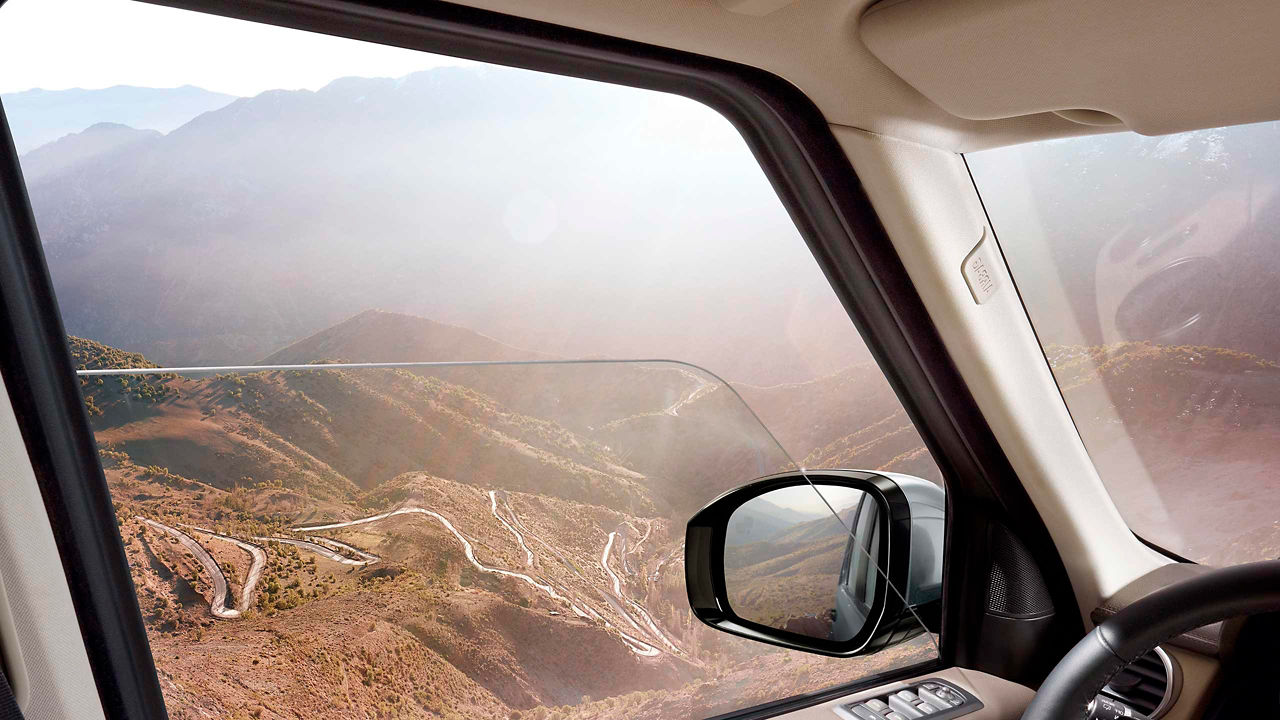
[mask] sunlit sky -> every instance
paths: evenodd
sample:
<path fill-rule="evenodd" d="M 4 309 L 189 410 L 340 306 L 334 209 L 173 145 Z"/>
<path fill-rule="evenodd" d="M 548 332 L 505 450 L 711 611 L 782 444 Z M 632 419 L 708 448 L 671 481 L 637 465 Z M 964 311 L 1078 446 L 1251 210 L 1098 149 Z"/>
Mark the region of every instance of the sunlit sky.
<path fill-rule="evenodd" d="M 832 508 L 838 513 L 858 503 L 864 495 L 861 491 L 843 486 L 834 486 L 820 483 L 817 489 L 807 484 L 794 486 L 772 491 L 761 496 L 762 500 L 806 515 L 815 516 L 829 515 Z M 830 510 L 823 501 L 823 497 L 831 506 Z"/>
<path fill-rule="evenodd" d="M 75 88 L 97 89 L 121 84 L 148 87 L 175 87 L 188 84 L 233 95 L 248 96 L 270 89 L 317 89 L 342 76 L 395 77 L 438 66 L 469 64 L 463 60 L 146 4 L 132 0 L 9 0 L 0 7 L 0 92 L 9 93 L 38 87 L 48 90 Z"/>

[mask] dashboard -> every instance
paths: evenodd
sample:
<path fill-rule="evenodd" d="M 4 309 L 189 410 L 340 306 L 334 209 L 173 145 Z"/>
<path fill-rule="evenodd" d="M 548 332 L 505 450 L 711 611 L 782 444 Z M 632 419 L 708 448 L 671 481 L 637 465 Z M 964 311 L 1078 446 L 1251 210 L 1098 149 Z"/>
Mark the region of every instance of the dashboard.
<path fill-rule="evenodd" d="M 1127 717 L 1155 720 L 1195 720 L 1204 716 L 1220 678 L 1223 661 L 1239 633 L 1239 621 L 1208 625 L 1172 639 L 1142 657 L 1116 675 L 1101 692 L 1092 706 L 1089 720 L 1116 720 Z M 1032 689 L 984 672 L 954 667 L 852 694 L 780 716 L 786 720 L 947 720 L 963 717 L 967 720 L 1019 720 L 1035 693 Z M 1090 614 L 1094 624 L 1101 623 L 1144 595 L 1209 569 L 1191 564 L 1169 564 L 1141 577 L 1104 602 Z"/>

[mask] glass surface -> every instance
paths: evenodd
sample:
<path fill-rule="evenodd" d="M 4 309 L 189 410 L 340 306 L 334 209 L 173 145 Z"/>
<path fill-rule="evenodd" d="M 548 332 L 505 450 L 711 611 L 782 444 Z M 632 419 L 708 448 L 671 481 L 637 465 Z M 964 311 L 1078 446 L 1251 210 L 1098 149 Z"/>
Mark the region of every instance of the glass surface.
<path fill-rule="evenodd" d="M 714 111 L 681 97 L 446 58 L 125 1 L 9 0 L 0 10 L 0 86 L 75 362 L 81 369 L 198 368 L 175 373 L 82 375 L 85 401 L 116 507 L 170 717 L 703 718 L 834 686 L 935 656 L 926 637 L 866 658 L 839 660 L 779 649 L 703 628 L 688 612 L 681 545 L 687 518 L 724 490 L 790 467 L 901 471 L 940 483 L 938 469 L 740 136 Z M 536 365 L 352 368 L 333 363 L 487 361 Z M 546 364 L 574 358 L 679 360 L 672 362 Z"/>
<path fill-rule="evenodd" d="M 967 160 L 1017 285 L 1086 447 L 1124 518 L 1138 535 L 1195 561 L 1221 565 L 1275 558 L 1280 552 L 1280 329 L 1280 123 L 1266 123 L 1154 137 L 1124 133 L 1038 143 L 969 154 Z"/>
<path fill-rule="evenodd" d="M 727 598 L 733 612 L 743 619 L 777 629 L 824 640 L 845 641 L 852 639 L 866 622 L 865 610 L 874 596 L 874 580 L 869 594 L 867 574 L 876 575 L 878 568 L 869 564 L 862 548 L 875 534 L 875 526 L 857 518 L 865 493 L 855 489 L 818 483 L 819 497 L 812 486 L 804 485 L 769 491 L 746 502 L 731 514 L 726 531 L 724 562 Z"/>
<path fill-rule="evenodd" d="M 758 475 L 799 469 L 731 387 L 696 367 L 668 362 L 598 361 L 378 368 L 320 364 L 283 369 L 122 373 L 110 364 L 133 366 L 128 357 L 76 339 L 83 387 L 161 675 L 191 679 L 212 668 L 234 671 L 245 694 L 263 693 L 293 667 L 317 671 L 381 673 L 379 687 L 394 689 L 410 716 L 428 716 L 443 704 L 474 715 L 570 705 L 567 717 L 596 717 L 603 709 L 644 708 L 645 717 L 681 717 L 690 708 L 732 707 L 825 687 L 842 662 L 859 673 L 932 656 L 925 637 L 877 656 L 842 661 L 780 650 L 725 635 L 694 620 L 684 586 L 684 528 L 688 518 L 708 501 Z M 860 490 L 807 485 L 765 495 L 744 505 L 731 521 L 733 570 L 728 573 L 734 610 L 761 622 L 817 637 L 848 640 L 860 629 L 881 574 L 865 553 L 879 552 L 873 513 Z M 441 662 L 468 668 L 482 659 L 492 664 L 472 701 L 464 704 L 433 673 Z M 363 711 L 366 701 L 346 701 L 351 682 L 311 686 L 312 702 Z M 672 687 L 671 674 L 704 665 L 737 670 L 708 684 Z M 523 701 L 504 687 L 514 680 L 528 685 Z M 781 661 L 786 681 L 768 680 Z M 271 675 L 252 672 L 265 659 Z M 581 672 L 587 657 L 596 671 Z"/>

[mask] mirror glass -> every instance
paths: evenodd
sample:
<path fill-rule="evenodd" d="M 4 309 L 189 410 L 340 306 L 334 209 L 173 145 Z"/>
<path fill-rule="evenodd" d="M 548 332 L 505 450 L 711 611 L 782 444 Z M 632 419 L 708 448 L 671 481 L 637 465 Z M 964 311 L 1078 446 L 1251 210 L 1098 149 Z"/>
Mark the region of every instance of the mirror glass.
<path fill-rule="evenodd" d="M 874 604 L 880 574 L 871 558 L 878 557 L 880 538 L 879 507 L 874 498 L 857 489 L 818 482 L 821 498 L 812 485 L 804 484 L 769 491 L 742 504 L 727 521 L 724 563 L 727 597 L 734 613 L 744 620 L 809 637 L 834 641 L 851 640 L 865 624 Z M 852 537 L 845 526 L 854 530 Z"/>

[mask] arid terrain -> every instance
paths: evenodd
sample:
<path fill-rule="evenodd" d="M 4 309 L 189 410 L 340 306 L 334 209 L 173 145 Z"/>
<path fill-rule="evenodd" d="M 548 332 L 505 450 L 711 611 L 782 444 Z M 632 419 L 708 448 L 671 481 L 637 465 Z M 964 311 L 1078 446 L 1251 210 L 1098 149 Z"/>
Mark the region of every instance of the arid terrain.
<path fill-rule="evenodd" d="M 82 383 L 169 707 L 173 717 L 573 717 L 703 717 L 830 686 L 929 656 L 923 639 L 867 659 L 838 661 L 768 648 L 704 628 L 689 614 L 683 579 L 683 520 L 719 492 L 792 465 L 731 389 L 685 365 L 604 363 L 446 368 L 271 370 L 199 377 L 168 374 L 83 376 Z M 506 347 L 464 329 L 403 315 L 369 311 L 276 353 L 270 363 L 349 360 L 401 348 L 406 357 L 483 352 L 513 360 L 547 358 Z M 813 412 L 811 394 L 867 370 L 854 367 L 810 384 L 739 389 L 777 423 L 781 440 L 811 459 L 864 447 L 865 459 L 887 469 L 920 472 L 894 423 L 892 395 L 840 400 L 884 412 L 883 432 L 805 425 L 794 413 Z M 73 355 L 84 370 L 155 366 L 142 356 L 72 337 Z"/>
<path fill-rule="evenodd" d="M 1280 526 L 1273 504 L 1264 500 L 1280 490 L 1280 444 L 1274 442 L 1280 429 L 1280 364 L 1251 353 L 1214 347 L 1129 342 L 1089 347 L 1049 346 L 1047 355 L 1080 431 L 1127 522 L 1148 540 L 1169 548 L 1177 548 L 1194 561 L 1222 565 L 1280 557 Z"/>
<path fill-rule="evenodd" d="M 682 519 L 721 491 L 791 464 L 729 388 L 680 365 L 608 363 L 444 368 L 274 370 L 196 377 L 167 374 L 86 376 L 81 379 L 170 709 L 176 717 L 523 717 L 700 717 L 823 687 L 928 655 L 923 640 L 863 660 L 833 661 L 748 643 L 701 627 L 689 614 L 683 586 Z M 1204 505 L 1202 491 L 1221 498 L 1215 479 L 1194 474 L 1191 457 L 1208 453 L 1220 432 L 1260 432 L 1275 425 L 1277 405 L 1258 392 L 1280 369 L 1252 355 L 1216 349 L 1131 343 L 1103 348 L 1051 348 L 1048 355 L 1074 411 L 1113 416 L 1145 432 L 1110 438 L 1111 462 L 1129 456 L 1160 469 L 1159 495 L 1170 499 L 1169 482 L 1183 482 L 1183 500 L 1149 506 L 1180 517 L 1220 514 L 1225 563 L 1271 553 L 1278 534 L 1267 510 L 1241 503 Z M 809 467 L 859 466 L 928 475 L 927 456 L 894 402 L 856 379 L 872 369 L 855 366 L 808 384 L 736 388 L 782 442 Z M 467 330 L 393 313 L 367 312 L 277 353 L 272 363 L 351 359 L 392 339 L 409 355 L 505 348 Z M 72 350 L 83 369 L 152 366 L 141 356 L 72 337 Z M 750 572 L 768 577 L 777 546 Z M 779 607 L 775 596 L 757 595 L 759 607 Z M 511 360 L 546 358 L 512 350 Z M 1185 445 L 1187 453 L 1168 454 L 1169 443 Z"/>

